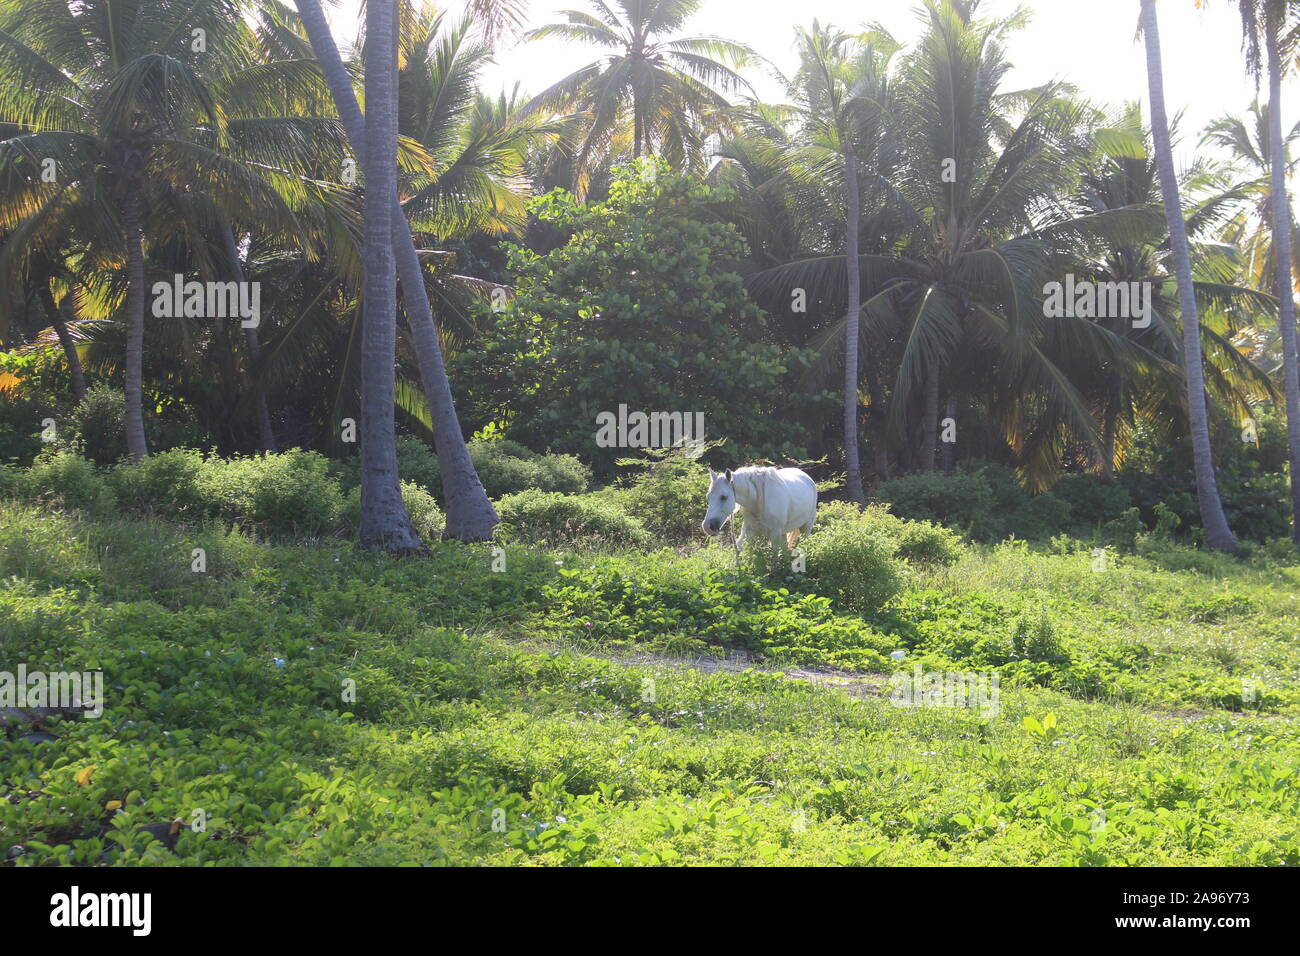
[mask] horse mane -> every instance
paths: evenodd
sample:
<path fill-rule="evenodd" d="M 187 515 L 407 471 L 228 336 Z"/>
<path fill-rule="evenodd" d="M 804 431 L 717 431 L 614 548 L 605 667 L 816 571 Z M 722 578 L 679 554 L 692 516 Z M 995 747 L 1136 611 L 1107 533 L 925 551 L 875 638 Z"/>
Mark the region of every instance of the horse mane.
<path fill-rule="evenodd" d="M 766 497 L 768 489 L 779 481 L 776 468 L 768 466 L 750 466 L 733 471 L 732 476 L 734 485 L 736 479 L 744 479 L 746 485 L 753 493 L 755 499 L 752 508 L 746 508 L 746 513 L 753 512 L 755 518 L 766 513 Z"/>

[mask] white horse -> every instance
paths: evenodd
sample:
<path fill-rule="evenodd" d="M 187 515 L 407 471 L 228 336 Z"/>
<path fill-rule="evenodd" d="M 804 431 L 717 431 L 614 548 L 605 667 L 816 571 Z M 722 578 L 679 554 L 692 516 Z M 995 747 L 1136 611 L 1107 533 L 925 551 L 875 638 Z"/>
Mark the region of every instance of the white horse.
<path fill-rule="evenodd" d="M 748 467 L 716 474 L 710 468 L 711 484 L 708 495 L 708 508 L 703 524 L 704 531 L 711 535 L 717 535 L 738 507 L 742 510 L 744 520 L 739 542 L 742 546 L 751 536 L 760 535 L 770 540 L 773 546 L 793 548 L 800 534 L 811 532 L 815 522 L 817 502 L 817 488 L 811 477 L 797 468 Z"/>

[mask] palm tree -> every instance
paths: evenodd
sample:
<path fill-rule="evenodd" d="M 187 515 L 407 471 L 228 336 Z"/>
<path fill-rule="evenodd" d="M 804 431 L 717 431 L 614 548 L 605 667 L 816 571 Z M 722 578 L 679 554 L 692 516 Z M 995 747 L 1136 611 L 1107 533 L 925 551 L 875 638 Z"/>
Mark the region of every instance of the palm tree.
<path fill-rule="evenodd" d="M 1249 178 L 1237 188 L 1248 194 L 1250 203 L 1242 208 L 1223 233 L 1223 241 L 1240 251 L 1244 259 L 1245 277 L 1258 288 L 1268 288 L 1275 273 L 1273 244 L 1271 240 L 1273 208 L 1271 198 L 1270 121 L 1268 105 L 1255 101 L 1248 109 L 1246 116 L 1227 114 L 1211 122 L 1203 133 L 1202 144 L 1213 144 L 1228 154 L 1234 167 L 1242 167 Z M 1290 216 L 1293 257 L 1291 270 L 1293 275 L 1300 274 L 1300 225 L 1293 212 Z M 1293 172 L 1297 161 L 1292 149 L 1300 137 L 1300 122 L 1284 136 L 1288 175 Z M 1280 360 L 1276 371 L 1282 371 Z"/>
<path fill-rule="evenodd" d="M 1175 270 L 1183 328 L 1183 362 L 1187 388 L 1188 411 L 1199 506 L 1207 546 L 1235 553 L 1237 543 L 1225 516 L 1218 490 L 1210 440 L 1198 309 L 1194 290 L 1191 257 L 1174 164 L 1169 124 L 1164 97 L 1162 63 L 1155 0 L 1141 0 L 1142 30 L 1146 46 L 1152 136 Z"/>
<path fill-rule="evenodd" d="M 1093 463 L 1104 480 L 1112 480 L 1115 467 L 1122 463 L 1141 417 L 1164 439 L 1173 441 L 1184 418 L 1177 301 L 1166 292 L 1170 273 L 1168 235 L 1150 137 L 1137 103 L 1131 103 L 1095 133 L 1095 152 L 1083 163 L 1078 192 L 1066 202 L 1069 218 L 1038 233 L 1051 245 L 1058 273 L 1072 272 L 1087 281 L 1153 288 L 1151 322 L 1143 326 L 1116 316 L 1096 318 L 1124 346 L 1112 352 L 1079 353 L 1062 359 L 1093 405 L 1101 427 L 1100 458 Z M 1195 293 L 1202 313 L 1201 332 L 1209 387 L 1218 402 L 1240 418 L 1248 414 L 1251 401 L 1275 395 L 1270 378 L 1233 344 L 1259 313 L 1276 311 L 1272 297 L 1235 281 L 1241 265 L 1235 248 L 1218 241 L 1223 220 L 1232 215 L 1247 193 L 1240 185 L 1223 189 L 1227 174 L 1218 164 L 1198 161 L 1186 171 L 1179 192 L 1192 198 L 1183 213 L 1191 243 Z"/>
<path fill-rule="evenodd" d="M 699 9 L 701 0 L 614 0 L 621 16 L 604 0 L 592 0 L 593 13 L 573 10 L 562 11 L 567 22 L 544 25 L 525 35 L 532 39 L 551 37 L 592 44 L 612 52 L 579 69 L 536 96 L 525 109 L 578 110 L 587 117 L 576 152 L 574 191 L 585 195 L 594 160 L 617 145 L 620 131 L 630 124 L 632 159 L 655 152 L 676 168 L 703 171 L 705 161 L 704 136 L 722 126 L 730 105 L 724 94 L 749 88 L 737 71 L 755 58 L 751 50 L 742 44 L 710 36 L 670 38 Z"/>
<path fill-rule="evenodd" d="M 125 263 L 125 288 L 114 312 L 125 331 L 123 367 L 127 448 L 137 461 L 148 453 L 143 414 L 143 378 L 147 268 L 146 229 L 152 249 L 184 230 L 196 242 L 216 209 L 229 218 L 292 231 L 293 214 L 281 193 L 303 168 L 304 138 L 284 136 L 284 119 L 268 111 L 300 72 L 294 64 L 261 63 L 238 0 L 215 0 L 193 10 L 93 0 L 69 8 L 12 0 L 0 8 L 0 120 L 17 131 L 0 142 L 0 221 L 12 228 L 5 255 L 24 256 L 24 250 L 79 248 L 77 283 L 88 285 L 96 272 L 118 274 Z M 53 183 L 41 179 L 43 160 L 53 160 L 57 175 Z M 191 45 L 196 32 L 205 39 L 203 51 Z"/>
<path fill-rule="evenodd" d="M 801 159 L 810 170 L 839 179 L 844 197 L 844 268 L 847 296 L 845 325 L 843 426 L 848 496 L 862 505 L 866 502 L 859 447 L 859 370 L 861 302 L 860 235 L 862 223 L 858 152 L 871 152 L 881 138 L 887 116 L 888 83 L 887 68 L 894 44 L 887 42 L 884 53 L 878 53 L 875 45 L 814 22 L 811 30 L 797 30 L 801 63 L 792 85 L 801 132 Z"/>
<path fill-rule="evenodd" d="M 531 189 L 527 166 L 530 152 L 557 141 L 566 126 L 536 113 L 525 115 L 514 97 L 491 98 L 477 92 L 478 77 L 491 58 L 491 50 L 479 35 L 479 28 L 468 15 L 453 22 L 444 14 L 427 9 L 414 15 L 401 40 L 399 134 L 422 150 L 428 161 L 402 178 L 400 189 L 404 210 L 423 243 L 437 244 L 478 235 L 503 236 L 520 233 L 528 222 L 527 200 Z"/>
<path fill-rule="evenodd" d="M 952 0 L 926 0 L 930 29 L 891 77 L 894 107 L 869 164 L 858 164 L 870 218 L 860 229 L 869 246 L 857 258 L 864 282 L 863 329 L 887 360 L 876 365 L 883 382 L 868 382 L 873 407 L 889 400 L 890 441 L 904 466 L 921 472 L 935 468 L 941 407 L 955 408 L 960 398 L 983 406 L 981 418 L 996 423 L 1027 481 L 1048 484 L 1061 464 L 1052 455 L 1062 429 L 1095 443 L 1095 425 L 1080 389 L 1061 368 L 1060 356 L 1120 347 L 1106 330 L 1084 320 L 1045 318 L 1041 293 L 1047 274 L 1047 249 L 1037 232 L 1053 222 L 1052 201 L 1072 189 L 1079 152 L 1078 132 L 1088 113 L 1057 84 L 1017 93 L 1000 93 L 999 84 L 1009 67 L 1000 40 L 1013 25 L 975 20 L 972 5 Z M 802 286 L 811 300 L 841 302 L 845 258 L 828 250 L 759 273 L 750 283 L 758 296 Z M 823 329 L 809 344 L 838 358 L 848 317 Z"/>
<path fill-rule="evenodd" d="M 411 334 L 416 346 L 426 396 L 435 433 L 447 514 L 445 537 L 465 541 L 489 540 L 499 520 L 471 461 L 459 424 L 420 261 L 412 234 L 394 192 L 391 248 L 395 255 Z M 366 165 L 367 125 L 359 106 L 348 71 L 334 41 L 318 0 L 296 0 L 296 5 L 337 110 L 358 158 Z M 486 5 L 497 10 L 517 9 L 515 4 Z"/>
<path fill-rule="evenodd" d="M 396 41 L 397 0 L 370 0 L 366 7 L 365 86 L 368 115 L 365 131 L 364 274 L 361 376 L 360 452 L 361 466 L 361 514 L 359 536 L 363 545 L 399 554 L 417 553 L 423 546 L 413 526 L 401 494 L 397 463 L 394 416 L 396 329 L 396 270 L 393 253 L 393 224 L 397 206 L 397 74 Z"/>
<path fill-rule="evenodd" d="M 1293 514 L 1293 541 L 1300 547 L 1300 351 L 1297 344 L 1296 313 L 1291 271 L 1293 262 L 1291 206 L 1286 184 L 1287 158 L 1281 122 L 1283 74 L 1296 46 L 1289 28 L 1294 21 L 1295 4 L 1284 0 L 1237 0 L 1243 22 L 1248 69 L 1258 85 L 1266 58 L 1269 84 L 1268 123 L 1269 195 L 1274 267 L 1273 286 L 1279 301 L 1279 326 L 1283 349 L 1283 378 L 1287 420 Z"/>

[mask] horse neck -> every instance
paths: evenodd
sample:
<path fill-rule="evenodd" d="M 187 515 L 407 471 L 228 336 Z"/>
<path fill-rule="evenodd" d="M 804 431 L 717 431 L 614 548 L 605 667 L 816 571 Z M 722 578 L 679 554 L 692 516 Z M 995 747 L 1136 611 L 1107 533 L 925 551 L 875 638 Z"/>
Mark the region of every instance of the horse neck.
<path fill-rule="evenodd" d="M 761 509 L 757 485 L 752 475 L 733 475 L 733 485 L 737 505 L 748 513 L 755 514 Z"/>

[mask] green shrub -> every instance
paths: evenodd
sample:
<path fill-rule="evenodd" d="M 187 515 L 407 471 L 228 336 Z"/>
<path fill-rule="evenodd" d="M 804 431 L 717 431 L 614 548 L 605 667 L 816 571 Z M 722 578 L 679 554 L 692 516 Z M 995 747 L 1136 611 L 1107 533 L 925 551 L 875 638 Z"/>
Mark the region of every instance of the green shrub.
<path fill-rule="evenodd" d="M 893 548 L 893 556 L 915 565 L 929 567 L 951 565 L 961 557 L 963 547 L 960 537 L 949 529 L 928 521 L 907 521 L 891 513 L 888 506 L 874 503 L 862 509 L 850 502 L 829 502 L 819 506 L 814 536 L 823 529 L 849 524 L 860 526 L 889 541 Z"/>
<path fill-rule="evenodd" d="M 803 546 L 807 557 L 807 577 L 817 592 L 831 598 L 845 608 L 861 612 L 876 610 L 898 592 L 900 585 L 898 570 L 892 558 L 896 548 L 886 535 L 872 529 L 863 522 L 837 521 L 809 537 Z"/>
<path fill-rule="evenodd" d="M 0 462 L 28 466 L 45 447 L 41 437 L 42 427 L 40 423 L 45 417 L 57 417 L 56 406 L 52 399 L 47 401 L 38 396 L 15 389 L 0 395 Z M 6 362 L 13 362 L 21 359 L 13 354 L 0 352 L 0 371 L 4 370 Z"/>
<path fill-rule="evenodd" d="M 706 466 L 681 454 L 671 452 L 651 458 L 631 482 L 617 492 L 625 510 L 639 519 L 657 537 L 676 543 L 685 542 L 702 535 L 701 527 L 710 483 Z"/>
<path fill-rule="evenodd" d="M 1154 511 L 1156 522 L 1153 534 L 1156 538 L 1169 540 L 1173 538 L 1182 524 L 1182 520 L 1176 511 L 1170 508 L 1165 502 L 1161 501 L 1155 505 Z"/>
<path fill-rule="evenodd" d="M 532 489 L 569 495 L 575 495 L 587 491 L 591 478 L 590 470 L 576 457 L 566 454 L 537 454 L 512 441 L 497 440 L 493 441 L 473 441 L 469 443 L 470 456 L 489 496 L 496 498 Z"/>
<path fill-rule="evenodd" d="M 336 528 L 343 509 L 343 496 L 338 484 L 330 474 L 327 460 L 317 453 L 294 449 L 283 453 L 261 457 L 236 458 L 225 461 L 211 461 L 201 473 L 199 492 L 213 504 L 218 514 L 228 522 L 242 522 L 266 533 L 315 536 L 328 533 Z"/>
<path fill-rule="evenodd" d="M 579 494 L 586 491 L 591 479 L 590 470 L 574 456 L 561 454 L 538 454 L 513 441 L 506 440 L 480 441 L 467 443 L 470 457 L 489 497 L 493 499 L 527 490 L 537 490 L 567 494 Z M 402 480 L 412 482 L 426 490 L 441 503 L 443 494 L 439 461 L 433 450 L 422 440 L 407 435 L 397 439 L 398 472 Z M 342 463 L 332 463 L 331 468 L 345 491 L 350 491 L 360 485 L 359 460 L 354 457 Z"/>
<path fill-rule="evenodd" d="M 1056 665 L 1061 665 L 1069 662 L 1070 658 L 1057 636 L 1050 618 L 1043 614 L 1033 615 L 1021 615 L 1015 623 L 1012 638 L 1012 650 L 1016 658 Z"/>
<path fill-rule="evenodd" d="M 906 519 L 938 522 L 980 539 L 996 538 L 1000 529 L 993 516 L 995 501 L 993 491 L 986 479 L 980 474 L 957 473 L 950 475 L 934 472 L 903 477 L 884 482 L 875 495 L 880 501 L 890 503 L 893 514 Z"/>
<path fill-rule="evenodd" d="M 1121 518 L 1133 503 L 1128 491 L 1123 485 L 1105 483 L 1092 476 L 1080 474 L 1066 474 L 1061 477 L 1052 489 L 1054 495 L 1069 505 L 1071 522 L 1074 527 L 1085 532 L 1091 531 L 1108 522 Z"/>
<path fill-rule="evenodd" d="M 1230 526 L 1239 537 L 1263 541 L 1288 534 L 1292 518 L 1287 475 L 1283 472 L 1256 474 L 1226 474 L 1219 480 L 1225 514 Z"/>
<path fill-rule="evenodd" d="M 110 511 L 115 503 L 113 493 L 92 463 L 70 451 L 45 452 L 19 481 L 19 492 L 27 499 L 68 509 L 84 511 L 92 515 Z"/>
<path fill-rule="evenodd" d="M 1128 551 L 1135 551 L 1137 543 L 1137 538 L 1144 528 L 1138 509 L 1130 506 L 1122 515 L 1102 525 L 1102 540 L 1108 545 Z"/>
<path fill-rule="evenodd" d="M 827 501 L 818 503 L 814 529 L 823 529 L 837 523 L 848 521 L 853 522 L 862 520 L 865 510 L 851 501 Z M 868 511 L 874 509 L 885 514 L 889 514 L 888 506 L 883 506 L 877 503 L 868 505 Z"/>
<path fill-rule="evenodd" d="M 1047 539 L 1069 528 L 1071 509 L 1066 502 L 1051 492 L 1044 493 L 1027 498 L 1020 510 L 1010 521 L 1010 530 L 1020 537 L 1031 540 L 1040 540 Z"/>
<path fill-rule="evenodd" d="M 164 516 L 172 520 L 202 519 L 219 513 L 215 501 L 204 494 L 202 478 L 205 469 L 220 467 L 220 462 L 206 462 L 200 452 L 190 449 L 176 449 L 146 456 L 140 463 L 124 462 L 107 473 L 107 480 L 123 509 L 134 513 Z"/>
<path fill-rule="evenodd" d="M 894 540 L 896 548 L 895 556 L 916 565 L 927 567 L 947 566 L 953 564 L 961 557 L 963 546 L 961 539 L 950 530 L 930 522 L 903 522 Z"/>
<path fill-rule="evenodd" d="M 412 481 L 401 481 L 402 497 L 417 533 L 425 540 L 436 540 L 441 534 L 445 525 L 445 517 L 433 496 L 423 487 Z M 346 497 L 342 515 L 342 523 L 349 534 L 355 535 L 359 529 L 361 512 L 361 491 L 359 486 L 351 490 Z"/>
<path fill-rule="evenodd" d="M 497 510 L 502 522 L 501 534 L 511 540 L 564 544 L 601 542 L 625 546 L 641 547 L 650 544 L 650 535 L 642 523 L 624 512 L 604 494 L 578 496 L 530 490 L 503 497 L 497 504 Z"/>
<path fill-rule="evenodd" d="M 123 392 L 104 383 L 88 389 L 84 400 L 70 412 L 65 447 L 101 466 L 111 465 L 127 454 L 125 434 L 125 405 Z"/>

